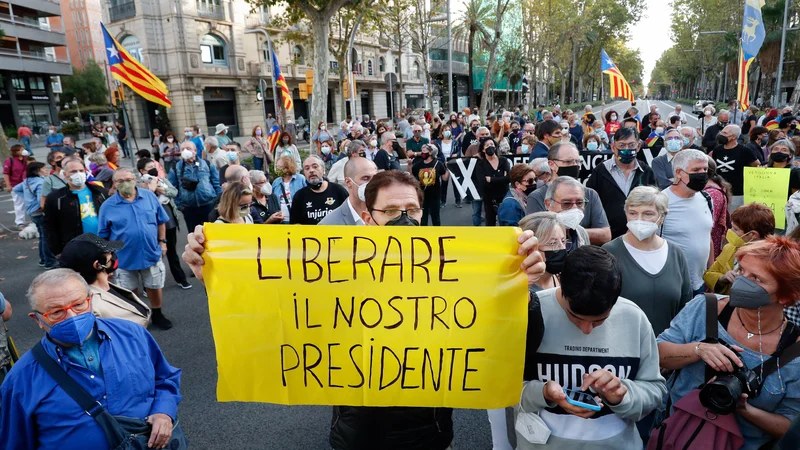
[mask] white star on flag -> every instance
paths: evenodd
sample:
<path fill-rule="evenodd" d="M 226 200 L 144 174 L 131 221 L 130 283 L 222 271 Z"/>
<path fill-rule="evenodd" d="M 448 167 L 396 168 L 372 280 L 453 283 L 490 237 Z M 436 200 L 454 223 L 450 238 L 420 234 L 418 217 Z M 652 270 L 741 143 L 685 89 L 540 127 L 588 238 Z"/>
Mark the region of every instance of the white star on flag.
<path fill-rule="evenodd" d="M 109 53 L 111 58 L 116 59 L 120 58 L 119 57 L 119 51 L 113 46 L 111 47 L 107 48 L 107 50 Z"/>
<path fill-rule="evenodd" d="M 608 65 L 613 67 L 615 66 L 612 60 L 610 58 L 606 60 Z"/>

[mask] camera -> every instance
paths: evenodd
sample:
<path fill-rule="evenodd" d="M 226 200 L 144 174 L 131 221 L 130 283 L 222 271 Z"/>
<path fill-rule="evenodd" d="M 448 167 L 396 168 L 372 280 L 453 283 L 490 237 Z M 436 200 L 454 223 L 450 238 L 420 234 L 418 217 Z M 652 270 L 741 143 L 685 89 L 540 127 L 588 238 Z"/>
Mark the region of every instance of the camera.
<path fill-rule="evenodd" d="M 726 415 L 735 412 L 737 402 L 741 394 L 747 394 L 749 398 L 754 398 L 759 395 L 762 387 L 759 379 L 754 371 L 746 367 L 739 367 L 733 363 L 734 372 L 722 372 L 712 371 L 716 378 L 702 387 L 699 394 L 701 404 L 713 413 Z M 714 342 L 724 346 L 732 351 L 742 360 L 738 353 L 726 342 L 721 339 Z"/>

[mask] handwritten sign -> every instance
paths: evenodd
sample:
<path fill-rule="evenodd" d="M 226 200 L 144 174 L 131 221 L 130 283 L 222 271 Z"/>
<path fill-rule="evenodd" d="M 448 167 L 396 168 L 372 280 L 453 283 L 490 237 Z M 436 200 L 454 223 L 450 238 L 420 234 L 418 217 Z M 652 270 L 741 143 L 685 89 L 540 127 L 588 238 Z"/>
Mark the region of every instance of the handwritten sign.
<path fill-rule="evenodd" d="M 517 256 L 519 228 L 426 227 L 280 226 L 206 224 L 207 249 L 204 273 L 207 283 L 210 316 L 216 347 L 219 378 L 217 390 L 218 401 L 244 401 L 295 404 L 480 408 L 484 409 L 508 406 L 518 402 L 523 373 L 528 298 L 527 277 L 519 269 L 523 257 Z"/>
<path fill-rule="evenodd" d="M 790 170 L 783 168 L 768 168 L 744 167 L 744 204 L 755 202 L 763 203 L 773 210 L 775 218 L 776 229 L 785 229 L 785 215 L 784 208 L 788 199 Z"/>

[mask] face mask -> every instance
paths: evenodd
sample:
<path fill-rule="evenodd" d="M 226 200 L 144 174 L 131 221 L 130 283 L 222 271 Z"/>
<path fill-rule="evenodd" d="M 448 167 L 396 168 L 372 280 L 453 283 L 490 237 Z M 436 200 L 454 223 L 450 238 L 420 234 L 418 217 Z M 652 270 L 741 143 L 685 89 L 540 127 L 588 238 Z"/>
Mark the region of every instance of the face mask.
<path fill-rule="evenodd" d="M 87 179 L 87 175 L 85 172 L 81 171 L 70 176 L 70 184 L 77 187 L 83 187 L 85 184 Z"/>
<path fill-rule="evenodd" d="M 420 154 L 423 160 L 426 160 L 432 155 L 428 152 L 421 152 Z"/>
<path fill-rule="evenodd" d="M 238 158 L 238 153 L 234 152 L 228 152 L 227 155 L 227 159 L 228 159 L 230 163 L 234 163 Z"/>
<path fill-rule="evenodd" d="M 52 135 L 56 133 L 55 132 L 54 130 L 48 130 L 48 134 Z"/>
<path fill-rule="evenodd" d="M 126 196 L 130 196 L 134 194 L 135 188 L 135 182 L 131 181 L 126 181 L 117 184 L 117 190 L 121 195 Z"/>
<path fill-rule="evenodd" d="M 761 146 L 766 147 L 769 141 L 769 137 L 767 135 L 760 140 Z"/>
<path fill-rule="evenodd" d="M 628 164 L 634 161 L 636 154 L 636 150 L 630 149 L 623 150 L 619 150 L 618 153 L 620 162 L 624 164 Z"/>
<path fill-rule="evenodd" d="M 260 193 L 265 196 L 269 196 L 272 195 L 272 185 L 267 182 L 260 188 Z"/>
<path fill-rule="evenodd" d="M 580 169 L 580 165 L 575 165 L 577 166 L 558 167 L 558 176 L 567 176 L 572 178 L 577 179 L 579 174 Z"/>
<path fill-rule="evenodd" d="M 728 125 L 728 122 L 727 121 L 723 122 L 724 121 L 719 121 L 718 124 L 721 128 L 723 128 Z"/>
<path fill-rule="evenodd" d="M 108 127 L 110 128 L 107 128 L 107 131 L 110 132 L 112 131 L 112 128 Z"/>
<path fill-rule="evenodd" d="M 320 127 L 320 130 L 325 130 L 328 128 L 324 125 Z"/>
<path fill-rule="evenodd" d="M 321 179 L 317 179 L 316 181 L 309 181 L 308 184 L 313 190 L 318 190 L 321 186 L 323 182 Z"/>
<path fill-rule="evenodd" d="M 720 135 L 717 136 L 717 142 L 719 145 L 723 145 L 723 146 L 727 144 L 729 140 L 728 139 L 726 136 L 720 134 Z"/>
<path fill-rule="evenodd" d="M 97 264 L 104 271 L 109 274 L 113 273 L 118 267 L 119 265 L 118 259 L 116 254 L 112 252 L 111 259 L 111 260 L 108 265 Z"/>
<path fill-rule="evenodd" d="M 170 137 L 168 139 L 167 137 L 167 141 L 168 143 L 172 143 L 174 142 L 174 138 Z"/>
<path fill-rule="evenodd" d="M 780 163 L 788 161 L 790 157 L 790 155 L 785 153 L 772 153 L 770 156 L 770 160 L 771 158 L 774 162 L 778 162 Z"/>
<path fill-rule="evenodd" d="M 529 185 L 525 188 L 524 193 L 527 197 L 537 189 L 537 185 L 535 184 L 531 185 Z"/>
<path fill-rule="evenodd" d="M 258 129 L 257 129 L 255 134 L 257 135 L 255 136 L 262 136 L 262 130 Z"/>
<path fill-rule="evenodd" d="M 56 167 L 61 168 L 62 166 L 62 160 L 59 160 L 55 162 L 56 166 Z"/>
<path fill-rule="evenodd" d="M 684 147 L 688 147 L 689 146 L 691 142 L 691 138 L 685 137 L 682 138 L 683 145 Z"/>
<path fill-rule="evenodd" d="M 150 176 L 156 177 L 158 176 L 158 172 L 157 168 L 153 168 L 149 170 L 147 172 Z"/>
<path fill-rule="evenodd" d="M 708 181 L 708 174 L 705 172 L 701 173 L 689 174 L 689 182 L 685 185 L 692 190 L 698 192 L 704 189 Z"/>
<path fill-rule="evenodd" d="M 494 147 L 486 147 L 484 151 L 487 156 L 491 156 L 490 157 L 495 155 L 496 151 Z"/>
<path fill-rule="evenodd" d="M 657 127 L 655 130 L 656 134 L 659 135 L 663 135 L 664 131 L 664 128 L 662 127 Z"/>
<path fill-rule="evenodd" d="M 771 296 L 765 289 L 753 281 L 743 276 L 737 276 L 734 281 L 731 288 L 729 305 L 736 307 L 753 310 L 769 305 L 771 301 Z"/>
<path fill-rule="evenodd" d="M 288 144 L 289 140 L 289 138 L 283 138 L 282 141 L 284 144 Z"/>
<path fill-rule="evenodd" d="M 530 148 L 528 144 L 522 144 L 521 146 L 521 150 L 523 154 L 527 154 L 530 152 Z"/>
<path fill-rule="evenodd" d="M 704 115 L 707 116 L 711 116 L 711 114 L 712 114 L 710 110 L 706 110 L 705 112 L 704 110 Z"/>
<path fill-rule="evenodd" d="M 52 326 L 47 332 L 51 339 L 55 340 L 62 343 L 72 345 L 80 345 L 89 337 L 94 327 L 96 318 L 92 312 L 90 311 L 69 318 Z"/>
<path fill-rule="evenodd" d="M 683 145 L 687 139 L 684 138 L 683 143 L 682 141 L 672 140 L 668 140 L 666 144 L 667 150 L 667 151 L 671 153 L 675 153 L 679 151 L 682 147 L 682 143 Z"/>
<path fill-rule="evenodd" d="M 393 141 L 392 146 L 392 150 L 398 154 L 398 155 L 401 154 L 402 150 L 402 148 L 399 143 L 398 143 L 395 141 Z"/>
<path fill-rule="evenodd" d="M 321 147 L 321 151 L 324 155 L 328 155 L 330 152 L 330 147 L 328 146 L 323 146 Z"/>
<path fill-rule="evenodd" d="M 564 137 L 568 137 L 569 129 L 567 128 L 562 128 L 562 138 Z"/>
<path fill-rule="evenodd" d="M 444 138 L 449 139 L 451 135 L 451 131 L 447 130 L 449 131 L 444 131 L 443 134 Z"/>
<path fill-rule="evenodd" d="M 250 208 L 248 207 L 244 207 L 239 209 L 238 213 L 241 218 L 243 218 L 249 215 L 250 213 Z"/>
<path fill-rule="evenodd" d="M 377 140 L 374 139 L 369 142 L 369 143 L 372 148 L 377 147 L 378 143 Z"/>
<path fill-rule="evenodd" d="M 617 119 L 617 115 L 611 115 L 610 118 L 611 121 L 616 121 Z"/>
<path fill-rule="evenodd" d="M 186 137 L 191 138 L 193 134 L 192 132 L 188 131 L 184 133 Z"/>
<path fill-rule="evenodd" d="M 415 219 L 408 216 L 406 212 L 403 212 L 400 216 L 387 222 L 384 226 L 419 226 L 419 222 Z"/>
<path fill-rule="evenodd" d="M 561 250 L 544 251 L 546 268 L 546 272 L 550 274 L 556 275 L 562 272 L 567 255 L 567 249 L 559 249 Z"/>
<path fill-rule="evenodd" d="M 560 223 L 565 227 L 569 229 L 576 229 L 584 217 L 584 213 L 581 209 L 577 208 L 573 208 L 568 210 L 557 213 L 557 218 Z"/>
<path fill-rule="evenodd" d="M 471 129 L 472 132 L 475 133 L 476 133 L 479 127 L 477 126 L 472 126 Z"/>
<path fill-rule="evenodd" d="M 181 156 L 183 160 L 187 161 L 192 159 L 194 156 L 195 155 L 193 151 L 189 150 L 182 150 L 181 152 Z"/>
<path fill-rule="evenodd" d="M 598 148 L 598 144 L 596 141 L 592 141 L 587 143 L 587 149 L 591 151 L 596 151 Z"/>
<path fill-rule="evenodd" d="M 743 246 L 747 243 L 743 238 L 750 233 L 745 233 L 744 236 L 740 236 L 731 229 L 729 229 L 726 234 L 726 238 L 727 242 L 737 248 Z"/>
<path fill-rule="evenodd" d="M 638 240 L 642 241 L 648 238 L 654 234 L 658 229 L 658 224 L 654 222 L 647 221 L 641 220 L 632 220 L 627 223 L 627 227 Z"/>

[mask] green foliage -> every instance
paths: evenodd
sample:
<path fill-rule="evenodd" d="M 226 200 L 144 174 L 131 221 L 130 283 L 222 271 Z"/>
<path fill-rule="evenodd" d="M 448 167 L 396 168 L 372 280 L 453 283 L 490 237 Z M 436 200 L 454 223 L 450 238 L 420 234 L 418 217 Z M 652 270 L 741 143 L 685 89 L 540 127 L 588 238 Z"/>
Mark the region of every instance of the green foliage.
<path fill-rule="evenodd" d="M 64 135 L 74 136 L 78 136 L 81 130 L 80 124 L 74 122 L 70 122 L 63 125 L 60 132 Z"/>
<path fill-rule="evenodd" d="M 156 127 L 162 132 L 160 133 L 164 133 L 168 130 L 171 130 L 171 124 L 167 108 L 162 105 L 159 105 L 156 110 L 158 113 L 155 117 L 155 123 Z"/>
<path fill-rule="evenodd" d="M 93 60 L 90 60 L 83 69 L 73 68 L 73 75 L 62 77 L 63 93 L 60 97 L 62 101 L 71 103 L 74 98 L 77 98 L 79 105 L 98 105 L 108 103 L 108 92 L 103 71 Z"/>
<path fill-rule="evenodd" d="M 18 137 L 17 132 L 17 128 L 13 125 L 5 125 L 3 128 L 6 137 L 9 138 L 15 139 Z"/>
<path fill-rule="evenodd" d="M 117 108 L 105 105 L 90 105 L 86 106 L 80 106 L 81 119 L 88 120 L 90 114 L 95 114 L 115 112 Z M 58 117 L 60 121 L 73 121 L 77 113 L 73 105 L 70 104 L 70 109 L 64 109 L 58 112 Z"/>

